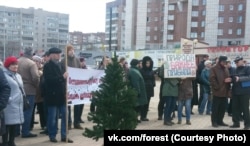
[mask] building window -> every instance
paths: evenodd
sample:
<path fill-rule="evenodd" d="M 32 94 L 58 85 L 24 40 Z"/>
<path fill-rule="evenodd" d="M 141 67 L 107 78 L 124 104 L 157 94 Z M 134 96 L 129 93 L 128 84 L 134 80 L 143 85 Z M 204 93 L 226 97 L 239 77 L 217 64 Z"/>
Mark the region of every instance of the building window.
<path fill-rule="evenodd" d="M 198 22 L 191 22 L 191 27 L 198 27 Z"/>
<path fill-rule="evenodd" d="M 169 15 L 168 18 L 168 20 L 174 20 L 174 15 Z"/>
<path fill-rule="evenodd" d="M 237 29 L 237 35 L 241 35 L 242 33 L 242 29 L 238 28 L 240 29 Z"/>
<path fill-rule="evenodd" d="M 147 17 L 147 22 L 150 22 L 150 17 Z"/>
<path fill-rule="evenodd" d="M 234 9 L 234 5 L 229 5 L 229 9 L 232 11 Z"/>
<path fill-rule="evenodd" d="M 206 15 L 206 11 L 204 9 L 202 12 L 202 16 L 205 16 Z"/>
<path fill-rule="evenodd" d="M 232 34 L 232 29 L 228 29 L 228 34 Z"/>
<path fill-rule="evenodd" d="M 236 45 L 241 45 L 241 41 L 236 41 Z"/>
<path fill-rule="evenodd" d="M 233 17 L 229 17 L 229 22 L 233 22 Z"/>
<path fill-rule="evenodd" d="M 201 27 L 205 27 L 205 21 L 202 21 L 201 23 Z"/>
<path fill-rule="evenodd" d="M 192 11 L 192 17 L 198 17 L 198 11 Z"/>
<path fill-rule="evenodd" d="M 202 5 L 206 5 L 207 0 L 202 0 Z"/>
<path fill-rule="evenodd" d="M 238 11 L 242 11 L 243 9 L 243 4 L 239 4 L 238 7 Z"/>
<path fill-rule="evenodd" d="M 194 6 L 198 6 L 199 4 L 199 0 L 192 0 L 192 5 Z"/>
<path fill-rule="evenodd" d="M 157 36 L 154 36 L 154 40 L 156 41 L 157 40 Z"/>
<path fill-rule="evenodd" d="M 238 16 L 237 21 L 237 23 L 242 23 L 242 16 Z"/>
<path fill-rule="evenodd" d="M 154 27 L 154 30 L 157 31 L 158 29 L 158 27 Z"/>
<path fill-rule="evenodd" d="M 168 8 L 168 10 L 175 10 L 175 5 L 169 5 Z"/>
<path fill-rule="evenodd" d="M 218 29 L 218 31 L 217 35 L 223 35 L 223 29 Z"/>
<path fill-rule="evenodd" d="M 217 41 L 217 46 L 223 46 L 223 41 Z"/>
<path fill-rule="evenodd" d="M 204 38 L 205 37 L 205 33 L 203 32 L 201 32 L 201 38 Z"/>
<path fill-rule="evenodd" d="M 158 17 L 155 17 L 154 20 L 157 21 L 158 21 Z"/>
<path fill-rule="evenodd" d="M 197 38 L 197 32 L 191 32 L 190 37 L 191 38 Z"/>
<path fill-rule="evenodd" d="M 224 17 L 219 17 L 218 19 L 218 23 L 224 23 Z"/>
<path fill-rule="evenodd" d="M 151 9 L 149 8 L 148 7 L 147 12 L 151 12 Z"/>
<path fill-rule="evenodd" d="M 168 35 L 167 38 L 167 40 L 173 40 L 173 35 Z"/>
<path fill-rule="evenodd" d="M 151 27 L 147 26 L 146 31 L 149 32 L 150 32 L 150 28 Z"/>
<path fill-rule="evenodd" d="M 174 25 L 168 25 L 168 30 L 174 30 Z"/>
<path fill-rule="evenodd" d="M 224 5 L 219 5 L 219 11 L 224 11 Z"/>
<path fill-rule="evenodd" d="M 150 41 L 150 36 L 146 36 L 146 41 Z"/>

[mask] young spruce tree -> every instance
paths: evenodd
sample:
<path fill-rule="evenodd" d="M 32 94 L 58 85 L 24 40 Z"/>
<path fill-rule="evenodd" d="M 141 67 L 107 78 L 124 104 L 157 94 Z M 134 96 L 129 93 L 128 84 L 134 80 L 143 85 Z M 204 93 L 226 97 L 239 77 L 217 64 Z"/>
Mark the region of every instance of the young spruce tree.
<path fill-rule="evenodd" d="M 108 65 L 105 71 L 105 75 L 102 79 L 102 82 L 99 87 L 98 91 L 93 92 L 93 99 L 95 103 L 96 107 L 96 112 L 89 113 L 88 120 L 94 123 L 92 129 L 86 128 L 83 133 L 84 136 L 91 138 L 97 141 L 104 136 L 104 130 L 134 130 L 137 125 L 137 114 L 135 110 L 136 99 L 137 97 L 136 91 L 130 87 L 128 81 L 124 81 L 125 75 L 123 69 L 118 62 L 116 54 L 112 59 L 112 63 Z"/>

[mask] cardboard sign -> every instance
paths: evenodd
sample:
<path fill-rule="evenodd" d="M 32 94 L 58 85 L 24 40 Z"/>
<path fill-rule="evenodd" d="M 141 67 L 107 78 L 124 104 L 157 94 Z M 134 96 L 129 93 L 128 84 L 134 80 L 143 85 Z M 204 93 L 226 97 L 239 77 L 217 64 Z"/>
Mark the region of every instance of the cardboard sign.
<path fill-rule="evenodd" d="M 196 77 L 196 67 L 195 54 L 167 54 L 165 55 L 164 56 L 164 74 L 164 78 L 179 78 L 192 77 Z"/>

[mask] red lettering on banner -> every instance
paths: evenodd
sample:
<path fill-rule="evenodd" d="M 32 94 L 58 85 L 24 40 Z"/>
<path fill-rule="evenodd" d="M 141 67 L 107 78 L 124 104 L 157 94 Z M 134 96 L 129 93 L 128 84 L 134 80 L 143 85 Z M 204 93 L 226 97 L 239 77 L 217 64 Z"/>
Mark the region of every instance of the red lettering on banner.
<path fill-rule="evenodd" d="M 223 52 L 244 52 L 248 51 L 249 47 L 248 45 L 243 45 L 245 46 L 230 46 L 216 47 L 211 47 L 207 48 L 208 53 L 212 53 Z"/>
<path fill-rule="evenodd" d="M 71 77 L 69 77 L 69 84 L 74 85 L 81 85 L 85 84 L 89 85 L 93 84 L 98 83 L 100 82 L 98 78 L 91 78 L 88 80 L 81 80 L 71 79 Z"/>
<path fill-rule="evenodd" d="M 170 62 L 170 69 L 179 69 L 188 68 L 192 68 L 196 67 L 195 63 L 193 62 L 178 61 L 174 61 L 176 62 Z"/>

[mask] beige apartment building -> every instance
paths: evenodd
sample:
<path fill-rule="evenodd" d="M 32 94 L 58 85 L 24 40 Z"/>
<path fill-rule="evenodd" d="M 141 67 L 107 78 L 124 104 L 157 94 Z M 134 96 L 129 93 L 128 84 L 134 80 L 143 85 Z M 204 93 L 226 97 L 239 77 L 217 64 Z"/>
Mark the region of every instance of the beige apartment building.
<path fill-rule="evenodd" d="M 32 47 L 38 50 L 46 50 L 52 47 L 57 47 L 63 49 L 68 42 L 69 22 L 69 15 L 55 12 L 51 12 L 40 9 L 36 9 L 31 7 L 26 9 L 27 8 L 17 8 L 2 6 L 0 6 L 0 55 L 1 53 L 0 59 L 4 59 L 5 57 L 10 55 L 14 55 L 18 56 L 20 52 L 22 52 L 25 47 Z"/>
<path fill-rule="evenodd" d="M 239 45 L 250 45 L 250 16 L 250 5 L 250 1 L 244 0 L 116 0 L 106 4 L 106 26 L 105 37 L 106 43 L 105 47 L 111 50 L 133 50 L 156 49 L 162 49 L 173 50 L 181 47 L 181 38 L 186 38 L 190 40 L 198 40 L 198 42 L 203 42 L 213 47 Z"/>

